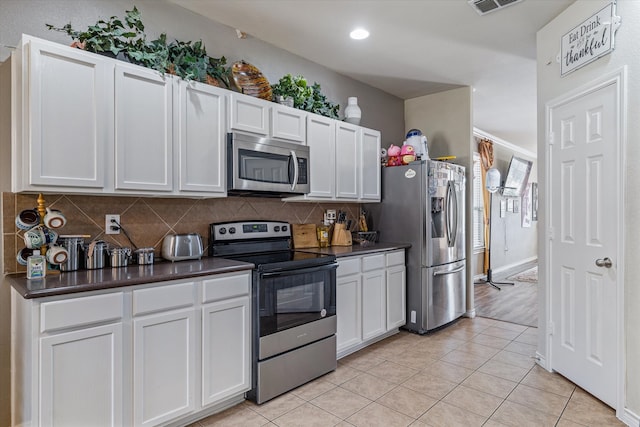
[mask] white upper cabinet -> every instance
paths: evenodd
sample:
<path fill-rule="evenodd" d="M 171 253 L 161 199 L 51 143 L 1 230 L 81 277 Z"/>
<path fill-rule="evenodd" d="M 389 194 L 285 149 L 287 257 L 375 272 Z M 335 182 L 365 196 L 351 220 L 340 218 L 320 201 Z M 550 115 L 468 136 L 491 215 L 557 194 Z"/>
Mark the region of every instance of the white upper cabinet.
<path fill-rule="evenodd" d="M 358 199 L 359 181 L 360 137 L 359 127 L 351 124 L 336 121 L 336 198 L 353 199 Z"/>
<path fill-rule="evenodd" d="M 82 187 L 100 191 L 105 185 L 105 166 L 106 148 L 112 135 L 113 107 L 109 71 L 110 67 L 105 58 L 42 40 L 25 37 L 23 50 L 17 49 L 14 55 L 14 67 L 22 67 L 22 72 L 13 73 L 22 84 L 13 87 L 15 101 L 23 107 L 16 112 L 21 119 L 16 125 L 19 134 L 22 129 L 21 140 L 13 167 L 20 176 L 16 181 L 17 187 L 12 191 L 36 190 L 44 186 Z"/>
<path fill-rule="evenodd" d="M 265 136 L 269 136 L 269 112 L 270 102 L 260 99 L 241 94 L 230 93 L 229 124 L 230 130 L 237 130 L 247 132 L 258 135 Z"/>
<path fill-rule="evenodd" d="M 279 139 L 304 144 L 306 139 L 306 120 L 307 114 L 305 111 L 272 103 L 271 110 L 271 131 L 270 136 L 275 139 Z"/>
<path fill-rule="evenodd" d="M 335 121 L 325 117 L 313 114 L 310 114 L 307 118 L 307 144 L 310 150 L 310 192 L 306 197 L 311 198 L 332 199 L 335 195 L 335 184 L 336 180 L 335 167 Z"/>
<path fill-rule="evenodd" d="M 361 166 L 360 171 L 361 175 L 360 180 L 360 199 L 370 201 L 381 201 L 381 169 L 380 162 L 381 140 L 381 132 L 364 128 L 361 131 Z"/>
<path fill-rule="evenodd" d="M 171 77 L 152 70 L 126 64 L 115 64 L 115 166 L 116 190 L 132 190 L 171 191 L 173 187 L 172 163 L 173 155 L 172 122 L 172 94 Z"/>
<path fill-rule="evenodd" d="M 176 79 L 174 97 L 174 128 L 177 153 L 177 162 L 178 191 L 185 193 L 200 193 L 221 196 L 226 196 L 226 125 L 225 121 L 226 95 L 228 91 L 209 85 Z"/>
<path fill-rule="evenodd" d="M 2 178 L 10 181 L 12 192 L 49 192 L 151 196 L 226 197 L 226 135 L 234 131 L 310 146 L 310 194 L 287 198 L 292 201 L 380 201 L 380 132 L 217 87 L 190 81 L 132 64 L 29 36 L 23 36 L 20 46 L 12 53 L 10 74 L 0 83 L 11 87 L 11 102 L 4 107 L 12 122 L 11 144 L 4 142 L 0 148 L 3 155 L 11 158 L 11 167 L 2 170 Z"/>

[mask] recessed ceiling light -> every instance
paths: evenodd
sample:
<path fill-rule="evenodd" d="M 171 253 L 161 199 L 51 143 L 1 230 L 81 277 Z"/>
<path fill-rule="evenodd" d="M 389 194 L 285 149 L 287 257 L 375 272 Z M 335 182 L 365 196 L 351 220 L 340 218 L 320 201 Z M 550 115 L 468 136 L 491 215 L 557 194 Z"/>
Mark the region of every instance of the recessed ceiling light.
<path fill-rule="evenodd" d="M 354 29 L 350 34 L 350 38 L 357 40 L 361 40 L 365 39 L 369 36 L 369 32 L 365 29 L 361 28 L 356 28 L 358 29 Z"/>

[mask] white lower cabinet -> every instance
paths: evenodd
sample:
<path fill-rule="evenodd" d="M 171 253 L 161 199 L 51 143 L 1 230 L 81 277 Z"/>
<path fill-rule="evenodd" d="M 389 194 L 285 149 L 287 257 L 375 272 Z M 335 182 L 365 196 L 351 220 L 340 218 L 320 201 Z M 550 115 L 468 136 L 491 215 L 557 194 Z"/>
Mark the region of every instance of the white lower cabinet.
<path fill-rule="evenodd" d="M 197 280 L 176 280 L 94 292 L 90 295 L 78 294 L 32 299 L 24 299 L 13 290 L 12 297 L 14 353 L 22 356 L 14 365 L 13 422 L 17 425 L 46 426 L 151 426 L 184 424 L 205 416 L 226 404 L 242 400 L 251 383 L 250 356 L 250 270 L 202 277 Z"/>
<path fill-rule="evenodd" d="M 404 249 L 382 253 L 338 258 L 336 302 L 337 314 L 337 354 L 339 358 L 352 353 L 376 341 L 396 332 L 399 327 L 405 324 L 406 282 L 404 259 Z"/>
<path fill-rule="evenodd" d="M 146 316 L 133 320 L 133 374 L 134 426 L 152 426 L 192 412 L 195 408 L 195 355 L 197 350 L 195 330 L 196 314 L 191 308 Z"/>
<path fill-rule="evenodd" d="M 249 390 L 251 383 L 250 333 L 238 333 L 238 330 L 248 330 L 250 326 L 250 301 L 248 296 L 214 303 L 202 307 L 202 406 L 206 406 L 234 395 Z"/>
<path fill-rule="evenodd" d="M 115 427 L 123 425 L 123 323 L 117 322 L 112 324 L 94 327 L 39 338 L 40 352 L 40 419 L 39 426 L 111 426 Z M 37 407 L 33 405 L 34 416 Z M 36 370 L 32 375 L 38 375 Z"/>

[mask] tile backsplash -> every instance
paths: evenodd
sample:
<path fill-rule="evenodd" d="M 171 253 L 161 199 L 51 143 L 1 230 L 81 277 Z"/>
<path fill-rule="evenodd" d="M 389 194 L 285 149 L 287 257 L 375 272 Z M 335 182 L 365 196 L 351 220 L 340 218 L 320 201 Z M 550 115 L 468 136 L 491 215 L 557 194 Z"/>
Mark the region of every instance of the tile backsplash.
<path fill-rule="evenodd" d="M 284 202 L 279 199 L 244 197 L 233 197 L 213 199 L 159 198 L 44 194 L 46 206 L 60 210 L 67 218 L 67 224 L 57 231 L 62 235 L 84 234 L 92 236 L 87 241 L 94 239 L 104 240 L 115 246 L 132 247 L 124 233 L 117 235 L 104 235 L 105 214 L 120 214 L 121 224 L 137 247 L 154 247 L 159 257 L 163 239 L 167 234 L 196 232 L 202 236 L 204 245 L 208 245 L 208 224 L 215 222 L 258 219 L 286 221 L 293 224 L 306 223 L 321 223 L 325 209 L 345 210 L 350 218 L 356 218 L 359 211 L 359 203 L 338 203 Z M 14 223 L 16 215 L 22 210 L 36 207 L 37 194 L 18 194 L 6 192 L 2 194 L 2 226 L 4 266 L 4 273 L 24 272 L 24 267 L 17 263 L 16 254 L 24 245 L 23 232 L 18 230 Z"/>

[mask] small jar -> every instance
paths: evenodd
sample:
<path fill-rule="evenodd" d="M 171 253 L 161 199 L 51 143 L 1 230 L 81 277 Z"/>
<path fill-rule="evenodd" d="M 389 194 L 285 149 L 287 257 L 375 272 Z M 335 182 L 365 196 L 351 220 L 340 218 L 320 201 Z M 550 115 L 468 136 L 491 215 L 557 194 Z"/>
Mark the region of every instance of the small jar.
<path fill-rule="evenodd" d="M 321 248 L 330 246 L 329 245 L 329 226 L 326 226 L 322 225 L 317 227 L 317 236 L 319 244 Z"/>

